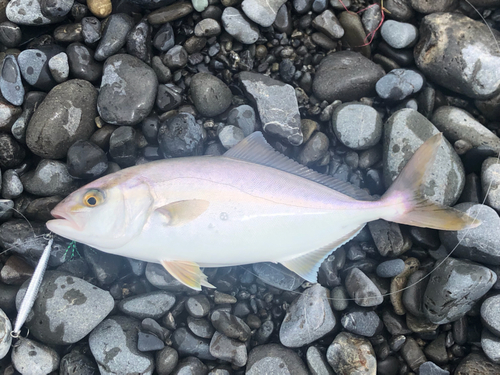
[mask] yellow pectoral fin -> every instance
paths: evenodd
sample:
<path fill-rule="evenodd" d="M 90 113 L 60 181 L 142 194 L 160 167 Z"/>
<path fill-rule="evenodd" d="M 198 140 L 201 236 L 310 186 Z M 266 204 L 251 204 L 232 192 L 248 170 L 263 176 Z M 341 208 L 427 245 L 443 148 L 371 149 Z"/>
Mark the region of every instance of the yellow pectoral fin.
<path fill-rule="evenodd" d="M 216 288 L 207 281 L 207 277 L 200 269 L 197 263 L 193 262 L 185 261 L 170 261 L 162 260 L 161 263 L 164 268 L 176 279 L 185 285 L 193 289 L 197 290 L 201 290 L 201 285 L 209 288 Z"/>
<path fill-rule="evenodd" d="M 191 200 L 184 200 L 170 203 L 155 210 L 158 214 L 163 216 L 168 226 L 180 226 L 185 224 L 197 218 L 207 210 L 209 206 L 209 202 L 205 200 L 197 199 L 193 199 Z"/>

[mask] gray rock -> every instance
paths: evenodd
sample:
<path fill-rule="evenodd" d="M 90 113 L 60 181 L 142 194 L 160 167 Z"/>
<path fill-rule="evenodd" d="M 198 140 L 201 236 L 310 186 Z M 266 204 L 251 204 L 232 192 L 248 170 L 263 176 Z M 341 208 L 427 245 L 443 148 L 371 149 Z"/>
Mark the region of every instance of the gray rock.
<path fill-rule="evenodd" d="M 255 102 L 264 131 L 285 141 L 292 145 L 297 146 L 303 143 L 303 137 L 301 129 L 300 116 L 295 91 L 292 86 L 289 85 L 260 74 L 248 72 L 241 72 L 240 79 L 245 93 L 251 100 Z"/>
<path fill-rule="evenodd" d="M 218 135 L 221 143 L 226 149 L 229 149 L 237 144 L 245 138 L 244 132 L 239 128 L 232 125 L 228 125 L 221 129 Z"/>
<path fill-rule="evenodd" d="M 12 22 L 8 21 L 4 21 L 0 23 L 0 43 L 1 43 L 8 48 L 12 48 L 17 47 L 21 43 L 23 35 L 20 26 Z"/>
<path fill-rule="evenodd" d="M 60 22 L 64 17 L 59 16 L 57 17 L 46 15 L 42 12 L 41 5 L 42 1 L 38 0 L 29 1 L 25 0 L 15 0 L 8 2 L 5 12 L 7 19 L 12 22 L 19 25 L 38 26 Z"/>
<path fill-rule="evenodd" d="M 304 281 L 301 277 L 279 264 L 269 263 L 255 263 L 252 267 L 254 271 L 256 276 L 267 284 L 276 287 L 280 289 L 291 291 L 295 290 L 302 285 Z"/>
<path fill-rule="evenodd" d="M 242 319 L 227 312 L 220 310 L 215 310 L 211 315 L 210 319 L 215 329 L 223 334 L 227 337 L 237 339 L 244 342 L 248 340 L 251 336 L 251 332 L 250 328 Z"/>
<path fill-rule="evenodd" d="M 424 0 L 410 0 L 411 7 L 415 10 L 420 13 L 427 14 L 439 12 L 444 12 L 454 10 L 458 2 L 457 0 L 435 0 L 431 2 Z"/>
<path fill-rule="evenodd" d="M 87 140 L 97 128 L 94 121 L 97 114 L 95 109 L 97 98 L 97 91 L 89 82 L 77 79 L 64 82 L 52 89 L 36 110 L 31 118 L 26 131 L 26 143 L 29 149 L 38 156 L 49 159 L 59 159 L 65 157 L 70 146 L 78 140 Z"/>
<path fill-rule="evenodd" d="M 484 295 L 495 283 L 497 278 L 495 273 L 489 269 L 472 262 L 459 260 L 452 258 L 448 258 L 440 263 L 440 267 L 437 268 L 431 276 L 424 297 L 424 308 L 426 316 L 432 323 L 439 324 L 445 324 L 459 319 L 472 309 L 474 303 Z"/>
<path fill-rule="evenodd" d="M 482 303 L 481 308 L 481 317 L 484 325 L 494 334 L 500 338 L 500 295 L 496 295 L 488 298 Z"/>
<path fill-rule="evenodd" d="M 345 281 L 345 285 L 348 293 L 354 300 L 357 305 L 364 307 L 376 306 L 383 303 L 383 297 L 380 291 L 374 283 L 362 271 L 357 268 L 353 268 L 348 274 Z"/>
<path fill-rule="evenodd" d="M 205 295 L 200 294 L 195 296 L 189 297 L 186 301 L 185 306 L 186 310 L 192 317 L 199 318 L 206 316 L 210 310 L 210 303 L 208 299 Z"/>
<path fill-rule="evenodd" d="M 130 297 L 124 299 L 118 304 L 118 308 L 124 313 L 138 319 L 143 319 L 147 318 L 158 319 L 165 315 L 175 303 L 175 295 L 165 291 L 155 291 Z"/>
<path fill-rule="evenodd" d="M 23 111 L 21 107 L 15 106 L 9 103 L 0 102 L 0 130 L 7 132 L 13 127 L 13 125 L 20 117 Z"/>
<path fill-rule="evenodd" d="M 172 373 L 172 375 L 182 375 L 186 374 L 199 375 L 203 375 L 207 374 L 208 370 L 207 366 L 201 361 L 195 357 L 188 357 L 180 361 L 178 365 Z"/>
<path fill-rule="evenodd" d="M 204 131 L 202 126 L 197 122 L 194 116 L 188 113 L 179 113 L 161 123 L 158 132 L 158 143 L 164 155 L 175 157 L 194 156 L 202 154 L 203 148 Z"/>
<path fill-rule="evenodd" d="M 165 65 L 169 68 L 173 70 L 177 69 L 182 68 L 188 63 L 188 53 L 184 47 L 179 45 L 176 45 L 168 50 L 165 54 L 162 60 Z"/>
<path fill-rule="evenodd" d="M 378 80 L 383 77 L 385 73 L 381 67 L 359 53 L 350 51 L 342 51 L 333 53 L 325 57 L 317 68 L 312 87 L 314 93 L 317 98 L 331 102 L 338 100 L 345 102 L 357 100 L 364 96 L 375 96 L 375 85 Z"/>
<path fill-rule="evenodd" d="M 55 345 L 64 345 L 76 343 L 87 335 L 110 313 L 114 306 L 114 302 L 109 292 L 102 290 L 83 280 L 59 271 L 47 271 L 42 282 L 38 296 L 33 307 L 33 313 L 28 319 L 26 324 L 35 338 L 45 343 Z M 16 304 L 18 309 L 26 291 L 28 282 L 26 282 L 16 296 Z"/>
<path fill-rule="evenodd" d="M 189 14 L 193 11 L 193 7 L 191 2 L 174 2 L 173 4 L 163 7 L 152 12 L 148 16 L 148 21 L 152 26 L 168 23 L 184 17 Z M 154 3 L 154 8 L 158 7 L 156 1 L 145 0 L 149 3 Z M 145 2 L 144 0 L 134 0 L 134 2 L 139 3 Z M 172 2 L 171 0 L 167 0 L 168 4 Z"/>
<path fill-rule="evenodd" d="M 258 28 L 249 21 L 246 18 L 238 9 L 231 7 L 225 7 L 222 16 L 222 24 L 226 32 L 235 38 L 235 39 L 244 44 L 252 44 L 256 42 L 259 37 L 259 32 Z"/>
<path fill-rule="evenodd" d="M 81 33 L 85 43 L 91 45 L 97 42 L 101 37 L 101 23 L 99 19 L 95 17 L 85 17 L 81 20 L 82 28 Z"/>
<path fill-rule="evenodd" d="M 4 133 L 0 133 L 0 167 L 5 168 L 9 168 L 18 167 L 22 163 L 24 158 L 26 154 L 24 148 L 15 140 L 13 136 Z"/>
<path fill-rule="evenodd" d="M 228 337 L 218 332 L 215 332 L 210 343 L 210 352 L 214 357 L 224 361 L 227 361 L 231 363 L 235 366 L 240 367 L 244 366 L 247 362 L 247 350 L 246 345 L 242 342 Z"/>
<path fill-rule="evenodd" d="M 228 125 L 234 125 L 240 128 L 243 132 L 245 137 L 249 135 L 254 132 L 257 128 L 257 122 L 255 112 L 251 106 L 247 105 L 240 105 L 230 110 L 228 114 L 227 121 Z"/>
<path fill-rule="evenodd" d="M 94 360 L 88 356 L 79 352 L 77 347 L 61 359 L 59 370 L 59 375 L 94 375 L 99 372 L 98 367 Z"/>
<path fill-rule="evenodd" d="M 137 351 L 137 342 L 140 323 L 134 319 L 122 316 L 114 316 L 105 320 L 94 329 L 89 337 L 89 343 L 90 349 L 94 357 L 98 364 L 101 375 L 110 375 L 115 374 L 130 375 L 139 373 L 146 375 L 152 375 L 154 367 L 154 361 L 152 355 L 149 353 Z"/>
<path fill-rule="evenodd" d="M 50 58 L 48 64 L 49 68 L 52 75 L 56 82 L 61 83 L 67 80 L 69 73 L 69 67 L 68 56 L 66 53 L 62 52 Z"/>
<path fill-rule="evenodd" d="M 414 50 L 416 64 L 426 76 L 435 82 L 453 91 L 475 99 L 487 99 L 500 91 L 500 60 L 494 46 L 491 43 L 491 35 L 486 25 L 459 13 L 435 13 L 427 16 L 421 21 L 420 32 L 421 37 Z M 469 30 L 464 35 L 462 30 Z"/>
<path fill-rule="evenodd" d="M 188 315 L 187 319 L 187 325 L 190 330 L 194 334 L 199 337 L 208 339 L 212 338 L 213 334 L 214 334 L 215 330 L 211 323 L 206 319 L 200 318 L 200 319 L 189 316 Z"/>
<path fill-rule="evenodd" d="M 77 184 L 74 179 L 70 176 L 64 163 L 53 160 L 42 159 L 35 169 L 21 176 L 21 181 L 26 192 L 39 196 L 51 196 L 56 195 L 65 196 L 77 188 Z"/>
<path fill-rule="evenodd" d="M 51 75 L 48 63 L 52 57 L 64 51 L 62 47 L 56 44 L 50 44 L 48 45 L 43 45 L 33 49 L 27 49 L 21 52 L 17 57 L 20 70 L 23 78 L 31 85 L 41 90 L 46 91 L 51 90 L 57 83 Z M 78 96 L 78 93 L 73 94 Z"/>
<path fill-rule="evenodd" d="M 416 340 L 411 337 L 407 337 L 407 338 L 400 351 L 402 357 L 408 364 L 413 371 L 416 372 L 422 364 L 426 362 L 427 360 L 422 350 L 416 341 Z"/>
<path fill-rule="evenodd" d="M 481 347 L 488 358 L 495 363 L 500 363 L 500 338 L 494 335 L 490 332 L 484 328 L 481 335 Z"/>
<path fill-rule="evenodd" d="M 172 48 L 175 44 L 174 32 L 172 27 L 170 23 L 166 23 L 162 25 L 156 34 L 153 41 L 153 46 L 159 50 L 165 52 Z"/>
<path fill-rule="evenodd" d="M 500 164 L 497 158 L 493 157 L 485 160 L 482 165 L 481 176 L 481 183 L 483 190 L 483 194 L 485 197 L 485 203 L 496 210 L 498 212 L 500 212 Z"/>
<path fill-rule="evenodd" d="M 102 61 L 115 54 L 124 46 L 127 40 L 127 35 L 134 25 L 134 21 L 131 16 L 123 13 L 117 13 L 109 16 L 106 21 L 102 35 L 94 55 L 95 60 Z"/>
<path fill-rule="evenodd" d="M 193 336 L 186 328 L 182 327 L 175 330 L 170 338 L 172 342 L 172 346 L 177 350 L 180 356 L 194 356 L 201 359 L 208 360 L 214 360 L 215 358 L 210 352 L 209 348 L 210 346 L 210 341 L 205 339 L 200 338 Z"/>
<path fill-rule="evenodd" d="M 278 344 L 269 344 L 257 346 L 250 351 L 246 369 L 246 375 L 277 374 L 282 374 L 286 373 L 292 375 L 307 375 L 308 373 L 307 369 L 300 357 L 292 350 L 284 347 Z"/>
<path fill-rule="evenodd" d="M 414 153 L 424 142 L 439 131 L 425 117 L 416 111 L 409 109 L 401 109 L 393 114 L 386 122 L 384 136 L 384 180 L 387 187 L 393 182 Z M 446 205 L 452 205 L 459 197 L 465 182 L 465 176 L 463 166 L 458 156 L 451 145 L 443 139 L 433 165 L 428 169 L 426 181 L 423 185 L 423 192 L 426 197 L 434 202 Z"/>
<path fill-rule="evenodd" d="M 332 39 L 338 39 L 342 38 L 345 32 L 339 21 L 335 15 L 331 10 L 327 9 L 313 19 L 312 23 L 313 27 L 324 34 L 328 37 Z"/>
<path fill-rule="evenodd" d="M 365 150 L 370 148 L 378 143 L 382 134 L 382 117 L 373 107 L 355 102 L 342 104 L 335 109 L 332 115 L 331 122 L 331 127 L 335 134 L 342 143 L 348 147 L 355 150 Z"/>
<path fill-rule="evenodd" d="M 341 374 L 357 374 L 376 375 L 376 360 L 375 353 L 371 344 L 367 339 L 346 332 L 342 332 L 337 335 L 332 343 L 328 348 L 327 353 L 327 361 L 336 373 Z"/>
<path fill-rule="evenodd" d="M 405 267 L 405 262 L 401 259 L 395 259 L 391 260 L 385 261 L 377 265 L 376 272 L 379 277 L 388 278 L 394 277 L 398 275 L 403 271 Z"/>
<path fill-rule="evenodd" d="M 336 286 L 338 287 L 333 288 L 331 294 L 332 306 L 335 311 L 343 311 L 348 308 L 349 302 L 349 296 L 345 287 L 341 286 Z"/>
<path fill-rule="evenodd" d="M 178 354 L 176 350 L 169 346 L 165 346 L 165 348 L 161 350 L 156 353 L 155 362 L 155 368 L 159 375 L 170 375 L 178 363 Z"/>
<path fill-rule="evenodd" d="M 460 203 L 453 208 L 455 208 L 468 214 L 468 215 L 481 221 L 481 225 L 475 228 L 458 231 L 440 231 L 440 238 L 443 245 L 456 256 L 483 263 L 489 266 L 494 265 L 500 265 L 500 240 L 496 234 L 500 229 L 500 217 L 493 209 L 485 205 L 470 203 Z"/>
<path fill-rule="evenodd" d="M 21 338 L 12 351 L 12 363 L 17 371 L 24 375 L 33 375 L 48 374 L 55 371 L 59 368 L 60 357 L 55 350 L 47 346 L 32 340 L 25 338 Z"/>
<path fill-rule="evenodd" d="M 298 156 L 297 160 L 298 162 L 307 166 L 315 164 L 322 161 L 327 155 L 330 143 L 328 137 L 324 133 L 320 132 L 315 132 L 311 137 L 304 145 Z"/>
<path fill-rule="evenodd" d="M 367 337 L 373 337 L 377 332 L 381 331 L 383 326 L 382 322 L 375 311 L 371 311 L 358 309 L 354 309 L 349 311 L 344 315 L 342 316 L 341 323 L 344 328 L 348 331 L 354 334 Z"/>
<path fill-rule="evenodd" d="M 282 5 L 287 1 L 283 0 L 272 0 L 268 1 L 258 0 L 244 0 L 241 5 L 242 10 L 249 19 L 263 27 L 268 27 L 272 25 L 276 19 L 278 11 Z"/>
<path fill-rule="evenodd" d="M 319 284 L 315 285 L 307 289 L 291 304 L 283 321 L 280 330 L 279 335 L 281 343 L 285 346 L 294 348 L 309 344 L 331 332 L 335 328 L 336 320 L 330 305 L 329 299 L 329 291 Z"/>
<path fill-rule="evenodd" d="M 329 365 L 324 354 L 315 346 L 311 346 L 307 349 L 306 356 L 307 364 L 310 371 L 312 375 L 334 375 L 332 368 Z"/>
<path fill-rule="evenodd" d="M 424 80 L 421 74 L 409 69 L 393 69 L 386 75 L 379 80 L 376 85 L 376 89 L 377 93 L 381 98 L 395 101 L 402 100 L 413 94 L 418 93 L 423 86 Z"/>
<path fill-rule="evenodd" d="M 418 37 L 418 32 L 417 28 L 413 25 L 409 23 L 400 22 L 392 20 L 388 20 L 383 23 L 381 30 L 381 34 L 383 39 L 392 47 L 397 49 L 401 49 L 411 47 L 417 41 Z"/>
<path fill-rule="evenodd" d="M 155 287 L 162 290 L 166 290 L 172 292 L 184 292 L 191 291 L 193 290 L 181 283 L 167 272 L 162 265 L 154 263 L 147 263 L 145 274 L 148 281 Z"/>
<path fill-rule="evenodd" d="M 455 370 L 455 374 L 459 375 L 474 374 L 474 373 L 484 375 L 495 375 L 500 373 L 500 365 L 497 365 L 488 360 L 482 353 L 473 352 L 463 359 L 459 364 Z"/>
<path fill-rule="evenodd" d="M 165 346 L 164 342 L 159 338 L 156 335 L 139 331 L 138 336 L 137 348 L 141 352 L 146 352 L 162 350 Z"/>
<path fill-rule="evenodd" d="M 85 45 L 81 43 L 72 43 L 67 47 L 66 51 L 68 58 L 69 66 L 71 75 L 77 78 L 93 82 L 95 82 L 101 79 L 103 67 L 102 68 L 102 63 L 97 62 L 93 57 L 94 51 L 89 48 Z"/>
<path fill-rule="evenodd" d="M 14 105 L 19 106 L 23 104 L 25 91 L 22 82 L 20 69 L 15 56 L 11 55 L 7 55 L 4 59 L 1 69 L 0 82 L 0 90 L 3 97 L 10 103 Z"/>
<path fill-rule="evenodd" d="M 432 362 L 429 361 L 424 363 L 419 367 L 419 375 L 450 375 L 449 371 L 445 370 L 444 370 Z"/>
<path fill-rule="evenodd" d="M 218 78 L 211 74 L 207 73 L 198 73 L 193 76 L 191 80 L 190 93 L 193 103 L 200 114 L 207 117 L 211 117 L 216 116 L 224 112 L 231 104 L 232 98 L 232 94 L 228 86 Z"/>
<path fill-rule="evenodd" d="M 0 359 L 3 359 L 7 354 L 9 352 L 12 341 L 12 338 L 11 334 L 12 330 L 12 326 L 10 320 L 2 309 L 0 309 Z"/>
<path fill-rule="evenodd" d="M 215 19 L 207 18 L 206 18 L 197 23 L 194 30 L 195 34 L 195 36 L 200 37 L 207 37 L 216 36 L 220 34 L 221 32 L 221 27 L 219 23 Z"/>
<path fill-rule="evenodd" d="M 408 311 L 411 314 L 416 317 L 421 319 L 425 318 L 425 313 L 423 303 L 423 296 L 427 287 L 428 281 L 428 271 L 424 270 L 417 270 L 409 276 L 407 282 L 406 287 L 403 293 L 403 297 L 402 301 L 404 306 Z"/>

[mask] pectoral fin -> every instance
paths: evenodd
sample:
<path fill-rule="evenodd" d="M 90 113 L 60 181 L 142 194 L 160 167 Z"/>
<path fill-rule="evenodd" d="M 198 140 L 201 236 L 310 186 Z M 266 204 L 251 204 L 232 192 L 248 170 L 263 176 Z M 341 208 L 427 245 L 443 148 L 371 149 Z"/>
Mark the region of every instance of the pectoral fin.
<path fill-rule="evenodd" d="M 163 216 L 166 225 L 171 226 L 180 226 L 190 222 L 198 217 L 208 209 L 209 205 L 209 201 L 198 199 L 193 199 L 191 200 L 184 200 L 171 203 L 156 209 L 155 212 Z"/>
<path fill-rule="evenodd" d="M 185 285 L 193 289 L 197 290 L 201 290 L 201 285 L 209 288 L 216 288 L 207 281 L 207 277 L 200 269 L 197 263 L 193 262 L 185 261 L 170 261 L 162 260 L 161 263 L 166 270 L 176 279 Z"/>
<path fill-rule="evenodd" d="M 364 223 L 363 225 L 354 229 L 330 244 L 305 254 L 285 261 L 279 261 L 282 265 L 294 272 L 306 280 L 312 283 L 317 283 L 317 275 L 320 267 L 323 262 L 328 256 L 331 253 L 336 249 L 346 243 L 359 233 L 364 226 Z"/>

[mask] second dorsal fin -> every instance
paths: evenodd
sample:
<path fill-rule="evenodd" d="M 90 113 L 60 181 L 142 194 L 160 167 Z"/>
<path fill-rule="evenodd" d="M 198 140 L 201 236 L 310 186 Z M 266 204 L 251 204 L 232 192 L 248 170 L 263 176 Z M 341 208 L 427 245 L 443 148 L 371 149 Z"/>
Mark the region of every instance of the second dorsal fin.
<path fill-rule="evenodd" d="M 254 132 L 226 152 L 223 156 L 263 165 L 281 170 L 313 181 L 333 189 L 341 193 L 358 200 L 373 200 L 373 197 L 363 190 L 353 185 L 330 176 L 319 173 L 295 161 L 280 153 L 267 143 L 261 132 Z"/>

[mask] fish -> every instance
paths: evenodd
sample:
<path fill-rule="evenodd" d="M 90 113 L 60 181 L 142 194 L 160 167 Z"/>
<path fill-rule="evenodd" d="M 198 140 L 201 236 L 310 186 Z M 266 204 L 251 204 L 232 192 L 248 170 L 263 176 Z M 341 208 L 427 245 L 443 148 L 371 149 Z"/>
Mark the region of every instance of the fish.
<path fill-rule="evenodd" d="M 221 156 L 198 156 L 160 160 L 127 168 L 100 178 L 71 193 L 51 211 L 53 218 L 45 224 L 51 232 L 105 252 L 148 262 L 159 263 L 177 280 L 195 290 L 205 287 L 214 288 L 200 268 L 242 265 L 263 262 L 279 263 L 311 283 L 316 283 L 319 267 L 331 253 L 357 235 L 368 222 L 380 219 L 408 225 L 444 230 L 459 230 L 476 227 L 480 222 L 455 209 L 434 203 L 425 198 L 421 192 L 426 170 L 433 162 L 443 138 L 441 133 L 432 136 L 418 149 L 386 192 L 377 201 L 365 191 L 350 184 L 312 170 L 283 155 L 270 146 L 260 132 L 254 132 Z"/>

